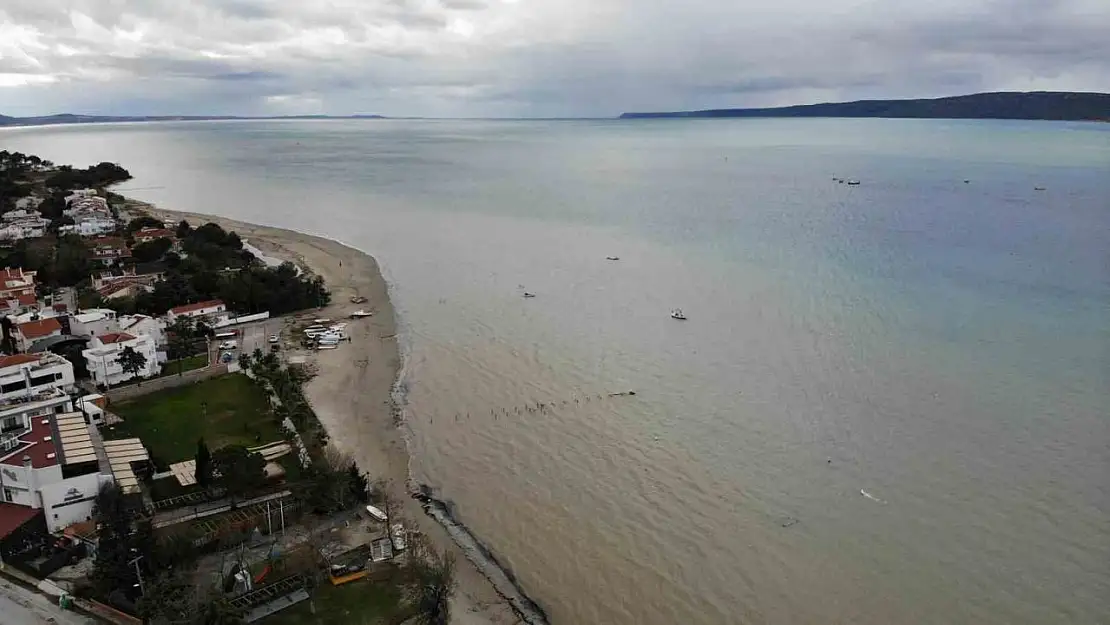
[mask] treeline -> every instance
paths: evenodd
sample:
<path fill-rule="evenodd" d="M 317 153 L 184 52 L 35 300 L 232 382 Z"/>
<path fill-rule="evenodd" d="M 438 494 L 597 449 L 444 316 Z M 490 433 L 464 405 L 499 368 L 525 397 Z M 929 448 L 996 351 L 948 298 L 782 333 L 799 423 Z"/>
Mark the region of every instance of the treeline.
<path fill-rule="evenodd" d="M 77 285 L 86 282 L 93 271 L 97 269 L 97 264 L 93 261 L 91 252 L 85 240 L 75 235 L 65 235 L 56 239 L 46 238 L 16 241 L 10 249 L 0 250 L 0 265 L 7 267 L 20 267 L 26 270 L 38 272 L 36 279 L 38 283 L 51 288 Z"/>
<path fill-rule="evenodd" d="M 143 314 L 160 315 L 172 308 L 185 303 L 216 299 L 222 300 L 230 310 L 246 314 L 268 311 L 278 315 L 309 308 L 326 306 L 331 300 L 322 277 L 308 278 L 299 275 L 291 262 L 272 268 L 260 264 L 251 253 L 244 248 L 238 235 L 211 222 L 194 229 L 184 220 L 175 228 L 182 254 L 166 251 L 160 259 L 166 264 L 165 278 L 155 285 L 152 292 L 139 294 L 130 307 Z M 153 242 L 136 246 L 135 251 L 149 262 L 160 250 L 168 250 L 168 243 Z"/>
<path fill-rule="evenodd" d="M 64 198 L 71 190 L 81 188 L 102 188 L 130 179 L 131 175 L 126 169 L 114 163 L 102 162 L 84 169 L 76 168 L 67 165 L 57 166 L 52 162 L 33 155 L 0 150 L 0 213 L 12 210 L 16 200 L 38 191 L 45 204 L 39 208 L 47 219 L 54 219 L 60 216 L 64 205 Z"/>

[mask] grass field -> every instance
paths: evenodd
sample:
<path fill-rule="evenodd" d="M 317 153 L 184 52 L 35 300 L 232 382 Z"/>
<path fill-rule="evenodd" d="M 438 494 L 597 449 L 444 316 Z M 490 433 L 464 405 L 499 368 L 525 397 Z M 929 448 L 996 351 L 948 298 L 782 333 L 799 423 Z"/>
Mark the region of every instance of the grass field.
<path fill-rule="evenodd" d="M 309 602 L 305 601 L 259 621 L 259 625 L 381 625 L 399 622 L 402 612 L 400 589 L 396 583 L 389 581 L 373 583 L 367 580 L 359 580 L 337 587 L 325 582 L 314 591 L 315 614 L 311 614 Z"/>
<path fill-rule="evenodd" d="M 187 357 L 179 360 L 175 360 L 167 362 L 163 365 L 162 372 L 158 377 L 164 377 L 203 368 L 208 365 L 208 354 L 199 354 Z"/>
<path fill-rule="evenodd" d="M 195 456 L 197 440 L 202 436 L 212 450 L 231 444 L 250 446 L 280 440 L 284 437 L 270 415 L 268 402 L 263 390 L 243 374 L 229 374 L 186 386 L 157 392 L 132 400 L 113 404 L 110 409 L 124 419 L 123 423 L 104 430 L 107 439 L 139 437 L 158 462 L 166 464 L 190 459 Z"/>

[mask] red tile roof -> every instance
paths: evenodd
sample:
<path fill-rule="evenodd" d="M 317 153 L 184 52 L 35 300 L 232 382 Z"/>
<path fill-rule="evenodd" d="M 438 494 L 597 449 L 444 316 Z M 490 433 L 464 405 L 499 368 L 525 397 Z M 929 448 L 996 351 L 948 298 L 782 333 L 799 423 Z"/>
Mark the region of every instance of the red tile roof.
<path fill-rule="evenodd" d="M 225 305 L 221 300 L 210 300 L 201 302 L 179 306 L 170 310 L 170 312 L 176 315 L 185 314 L 195 311 L 207 308 L 212 308 Z"/>
<path fill-rule="evenodd" d="M 25 306 L 34 306 L 37 302 L 37 297 L 32 293 L 30 294 L 22 294 L 17 296 L 16 298 L 20 305 Z"/>
<path fill-rule="evenodd" d="M 33 281 L 34 278 L 37 272 L 33 271 L 25 271 L 21 268 L 7 268 L 0 270 L 0 280 L 5 282 L 10 280 L 29 281 Z"/>
<path fill-rule="evenodd" d="M 47 336 L 54 332 L 62 329 L 59 321 L 55 318 L 49 318 L 25 323 L 17 325 L 19 333 L 26 339 L 42 337 Z"/>
<path fill-rule="evenodd" d="M 31 354 L 17 354 L 13 355 L 0 357 L 0 369 L 30 363 L 37 363 L 41 359 L 41 355 Z"/>
<path fill-rule="evenodd" d="M 67 304 L 63 303 L 54 303 L 52 306 L 53 310 L 57 312 L 67 312 L 68 308 Z"/>
<path fill-rule="evenodd" d="M 6 537 L 39 514 L 42 513 L 42 509 L 35 509 L 30 507 L 6 503 L 0 503 L 0 538 Z"/>
<path fill-rule="evenodd" d="M 98 338 L 101 343 L 106 345 L 133 340 L 136 338 L 128 333 L 108 333 L 100 336 Z"/>
<path fill-rule="evenodd" d="M 169 229 L 143 228 L 136 232 L 134 236 L 136 240 L 142 239 L 151 240 L 159 238 L 167 238 L 171 239 L 175 238 L 175 233 Z"/>

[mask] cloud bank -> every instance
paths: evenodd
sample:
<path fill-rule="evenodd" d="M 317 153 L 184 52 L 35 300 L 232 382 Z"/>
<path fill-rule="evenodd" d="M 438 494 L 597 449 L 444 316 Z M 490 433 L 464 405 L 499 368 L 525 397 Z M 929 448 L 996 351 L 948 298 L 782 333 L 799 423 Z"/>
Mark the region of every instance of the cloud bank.
<path fill-rule="evenodd" d="M 1110 91 L 1110 3 L 1105 0 L 779 0 L 761 3 L 740 0 L 192 0 L 6 0 L 0 4 L 0 114 L 27 115 L 69 112 L 92 114 L 368 114 L 444 116 L 609 116 L 623 111 L 777 105 L 873 97 L 929 97 L 989 90 L 1055 90 Z"/>

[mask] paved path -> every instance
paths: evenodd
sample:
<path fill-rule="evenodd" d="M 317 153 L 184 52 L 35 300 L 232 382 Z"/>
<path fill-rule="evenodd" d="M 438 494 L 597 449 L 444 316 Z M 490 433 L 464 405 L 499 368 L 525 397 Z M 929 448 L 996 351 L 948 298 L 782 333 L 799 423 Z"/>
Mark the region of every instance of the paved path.
<path fill-rule="evenodd" d="M 47 597 L 18 586 L 4 579 L 0 579 L 0 620 L 6 625 L 96 625 L 96 621 L 72 612 L 61 609 Z"/>

